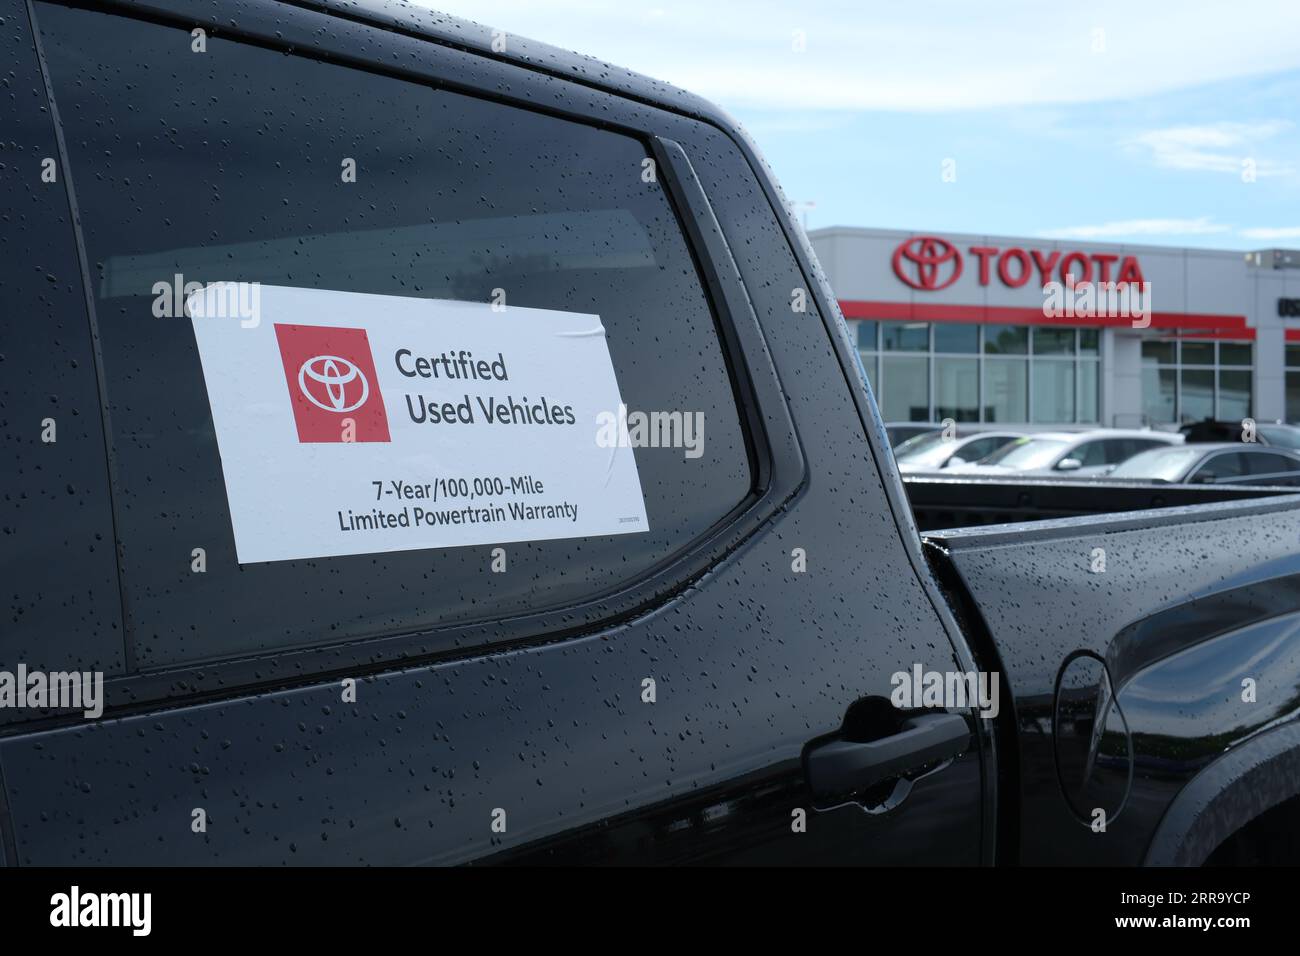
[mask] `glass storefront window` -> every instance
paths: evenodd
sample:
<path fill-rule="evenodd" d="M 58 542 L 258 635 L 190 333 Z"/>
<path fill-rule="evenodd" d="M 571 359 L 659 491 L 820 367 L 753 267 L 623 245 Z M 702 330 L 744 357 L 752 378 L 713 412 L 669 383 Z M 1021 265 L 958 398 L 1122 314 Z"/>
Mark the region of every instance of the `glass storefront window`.
<path fill-rule="evenodd" d="M 887 420 L 915 421 L 951 418 L 959 422 L 1071 424 L 1100 422 L 1100 329 L 855 320 L 858 346 L 867 376 Z M 1141 343 L 1143 414 L 1148 424 L 1182 423 L 1211 418 L 1237 420 L 1252 415 L 1254 343 L 1152 338 Z M 1287 420 L 1300 421 L 1300 344 L 1286 345 L 1286 390 Z"/>
<path fill-rule="evenodd" d="M 1183 340 L 1157 341 L 1142 342 L 1144 410 L 1148 423 L 1186 423 L 1211 418 L 1222 420 L 1237 420 L 1251 415 L 1254 343 Z"/>
<path fill-rule="evenodd" d="M 882 415 L 886 421 L 931 421 L 929 405 L 929 358 L 924 356 L 900 356 L 886 355 L 881 357 L 881 368 L 879 394 Z"/>
<path fill-rule="evenodd" d="M 886 351 L 914 351 L 923 352 L 928 351 L 930 347 L 929 324 L 909 322 L 881 322 L 881 348 Z"/>
<path fill-rule="evenodd" d="M 984 328 L 984 350 L 986 354 L 1012 354 L 1023 355 L 1028 353 L 1028 328 L 1023 326 L 997 326 L 991 325 Z"/>
<path fill-rule="evenodd" d="M 1078 422 L 1098 422 L 1100 417 L 1099 402 L 1099 377 L 1100 363 L 1093 361 L 1078 362 L 1079 392 Z"/>
<path fill-rule="evenodd" d="M 1287 345 L 1285 348 L 1285 365 L 1289 368 L 1300 368 L 1300 345 Z"/>
<path fill-rule="evenodd" d="M 1213 342 L 1195 342 L 1183 341 L 1181 345 L 1181 365 L 1215 365 L 1215 346 Z"/>
<path fill-rule="evenodd" d="M 1143 341 L 1141 345 L 1142 364 L 1153 364 L 1170 365 L 1175 364 L 1175 343 L 1170 341 Z"/>
<path fill-rule="evenodd" d="M 934 332 L 934 352 L 939 353 L 950 353 L 973 354 L 979 352 L 979 337 L 980 327 L 975 324 L 949 323 L 937 323 Z"/>
<path fill-rule="evenodd" d="M 1218 415 L 1219 419 L 1236 421 L 1250 416 L 1251 400 L 1252 372 L 1247 370 L 1221 370 L 1219 374 Z"/>
<path fill-rule="evenodd" d="M 1286 420 L 1291 423 L 1300 422 L 1300 372 L 1287 371 L 1285 387 L 1286 395 Z"/>
<path fill-rule="evenodd" d="M 946 358 L 940 357 L 935 359 L 935 421 L 950 418 L 957 422 L 979 422 L 979 361 L 974 358 Z"/>
<path fill-rule="evenodd" d="M 1219 344 L 1219 361 L 1221 365 L 1244 366 L 1251 366 L 1253 362 L 1253 346 L 1249 343 L 1233 343 L 1225 342 Z"/>
<path fill-rule="evenodd" d="M 857 346 L 860 351 L 876 351 L 878 347 L 877 334 L 879 323 L 875 321 L 859 321 L 855 323 L 857 327 L 856 332 Z"/>
<path fill-rule="evenodd" d="M 1183 423 L 1192 422 L 1214 417 L 1214 400 L 1215 372 L 1210 369 L 1189 369 L 1183 368 L 1180 377 L 1180 419 Z"/>
<path fill-rule="evenodd" d="M 984 363 L 984 391 L 983 405 L 985 422 L 1016 423 L 1028 421 L 1028 360 L 988 358 Z"/>
<path fill-rule="evenodd" d="M 1251 373 L 1232 369 L 1222 369 L 1219 373 L 1219 418 L 1231 421 L 1237 421 L 1251 416 Z"/>
<path fill-rule="evenodd" d="M 1035 328 L 1033 332 L 1033 351 L 1035 355 L 1073 355 L 1075 351 L 1075 333 L 1073 329 Z"/>
<path fill-rule="evenodd" d="M 1154 365 L 1147 365 L 1142 370 L 1143 386 L 1144 412 L 1149 422 L 1167 423 L 1176 421 L 1177 409 L 1177 370 L 1172 368 L 1160 368 Z"/>
<path fill-rule="evenodd" d="M 883 417 L 888 421 L 940 421 L 949 417 L 957 422 L 1090 424 L 1100 421 L 1100 335 L 1097 329 L 1055 328 L 967 323 L 928 323 L 875 320 L 852 320 L 860 358 Z"/>
<path fill-rule="evenodd" d="M 1046 359 L 1034 359 L 1032 371 L 1032 399 L 1033 421 L 1046 423 L 1059 422 L 1073 422 L 1075 418 L 1075 362 Z"/>

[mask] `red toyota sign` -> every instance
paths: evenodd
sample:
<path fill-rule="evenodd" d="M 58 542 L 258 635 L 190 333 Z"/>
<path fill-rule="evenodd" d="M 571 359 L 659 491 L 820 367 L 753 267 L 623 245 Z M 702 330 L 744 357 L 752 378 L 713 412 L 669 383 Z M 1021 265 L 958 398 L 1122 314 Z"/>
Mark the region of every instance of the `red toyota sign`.
<path fill-rule="evenodd" d="M 367 334 L 365 329 L 276 324 L 275 328 L 300 443 L 345 442 L 390 442 L 390 433 Z"/>
<path fill-rule="evenodd" d="M 1145 282 L 1136 256 L 1076 251 L 1043 250 L 1012 247 L 1005 249 L 979 245 L 968 247 L 967 253 L 976 259 L 979 285 L 988 286 L 995 271 L 1000 282 L 1008 288 L 1021 288 L 1037 277 L 1040 287 L 1054 280 L 1066 285 L 1094 282 L 1124 284 Z M 948 240 L 932 236 L 915 236 L 899 244 L 892 257 L 893 270 L 900 281 L 919 291 L 937 291 L 952 285 L 962 275 L 964 264 L 962 253 Z"/>
<path fill-rule="evenodd" d="M 894 272 L 902 281 L 914 288 L 926 291 L 937 291 L 954 283 L 961 275 L 963 266 L 962 257 L 956 248 L 945 239 L 928 236 L 918 236 L 905 241 L 897 247 L 892 258 Z"/>

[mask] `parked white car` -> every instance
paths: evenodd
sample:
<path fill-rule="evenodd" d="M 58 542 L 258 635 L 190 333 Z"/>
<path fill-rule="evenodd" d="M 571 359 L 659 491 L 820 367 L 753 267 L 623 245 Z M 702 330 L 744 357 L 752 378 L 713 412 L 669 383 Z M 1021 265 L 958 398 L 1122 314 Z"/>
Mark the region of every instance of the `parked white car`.
<path fill-rule="evenodd" d="M 946 437 L 942 431 L 932 432 L 911 438 L 894 449 L 899 471 L 905 473 L 930 472 L 976 462 L 989 456 L 1010 442 L 1024 436 L 1025 432 L 1007 431 L 974 431 L 960 428 L 950 437 Z"/>
<path fill-rule="evenodd" d="M 948 473 L 997 475 L 1012 473 L 1024 477 L 1058 476 L 1085 477 L 1106 475 L 1120 463 L 1143 451 L 1160 446 L 1181 444 L 1184 437 L 1178 434 L 1147 430 L 1098 429 L 1084 432 L 1038 432 L 1013 441 L 978 462 L 950 467 Z"/>

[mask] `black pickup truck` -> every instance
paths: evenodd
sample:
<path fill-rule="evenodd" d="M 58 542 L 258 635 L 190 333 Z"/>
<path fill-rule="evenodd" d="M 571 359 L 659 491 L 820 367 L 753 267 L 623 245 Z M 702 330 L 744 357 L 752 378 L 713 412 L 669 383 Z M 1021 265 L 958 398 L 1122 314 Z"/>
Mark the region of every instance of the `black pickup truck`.
<path fill-rule="evenodd" d="M 381 864 L 485 862 L 835 864 L 1184 864 L 1300 861 L 1300 498 L 1269 489 L 1101 487 L 901 478 L 836 304 L 774 181 L 739 128 L 709 103 L 657 82 L 502 32 L 392 3 L 3 0 L 4 94 L 0 99 L 0 430 L 4 443 L 0 505 L 0 862 L 7 864 Z M 592 459 L 582 396 L 617 394 L 628 438 L 636 411 L 704 423 L 694 442 L 605 449 L 611 492 L 583 497 Z M 209 324 L 203 296 L 227 282 L 263 295 L 232 332 Z M 343 487 L 337 530 L 310 524 L 311 508 Z M 392 471 L 401 442 L 422 442 L 424 473 Z M 527 461 L 509 488 L 488 466 Z M 478 408 L 514 423 L 500 433 L 474 417 Z M 481 491 L 482 508 L 432 502 Z M 375 365 L 345 354 L 369 335 Z"/>

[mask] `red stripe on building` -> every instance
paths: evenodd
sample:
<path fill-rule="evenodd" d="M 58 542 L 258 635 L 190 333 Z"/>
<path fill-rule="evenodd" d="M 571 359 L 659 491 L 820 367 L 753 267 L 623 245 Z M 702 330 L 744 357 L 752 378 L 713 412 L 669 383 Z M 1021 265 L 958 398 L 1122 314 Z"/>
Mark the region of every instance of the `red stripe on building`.
<path fill-rule="evenodd" d="M 1120 316 L 1056 317 L 1045 315 L 1040 307 L 971 306 L 951 304 L 880 302 L 857 300 L 839 300 L 845 318 L 890 321 L 918 321 L 1044 325 L 1062 325 L 1090 327 L 1132 327 L 1132 319 Z M 1199 330 L 1209 337 L 1254 338 L 1254 329 L 1247 326 L 1245 315 L 1152 312 L 1150 328 Z"/>

